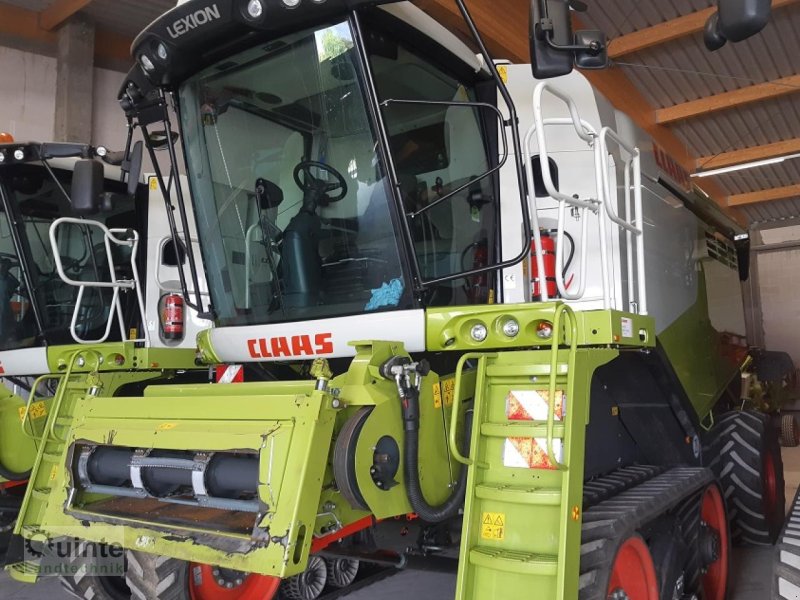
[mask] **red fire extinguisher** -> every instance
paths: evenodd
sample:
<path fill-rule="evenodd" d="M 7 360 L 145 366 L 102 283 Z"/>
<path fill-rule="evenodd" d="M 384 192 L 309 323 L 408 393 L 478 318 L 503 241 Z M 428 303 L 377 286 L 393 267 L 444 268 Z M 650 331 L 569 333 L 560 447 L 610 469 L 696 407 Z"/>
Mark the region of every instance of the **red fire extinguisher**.
<path fill-rule="evenodd" d="M 555 240 L 553 234 L 556 232 L 552 230 L 541 230 L 540 235 L 541 241 L 544 272 L 544 278 L 540 277 L 536 250 L 535 241 L 531 240 L 531 263 L 532 285 L 532 296 L 534 300 L 540 300 L 542 295 L 540 289 L 542 278 L 546 283 L 546 288 L 549 298 L 554 298 L 558 297 L 556 282 L 556 265 Z"/>
<path fill-rule="evenodd" d="M 182 296 L 178 294 L 168 294 L 163 299 L 163 307 L 161 313 L 161 326 L 164 339 L 171 340 L 179 340 L 183 339 L 184 333 L 184 301 Z"/>

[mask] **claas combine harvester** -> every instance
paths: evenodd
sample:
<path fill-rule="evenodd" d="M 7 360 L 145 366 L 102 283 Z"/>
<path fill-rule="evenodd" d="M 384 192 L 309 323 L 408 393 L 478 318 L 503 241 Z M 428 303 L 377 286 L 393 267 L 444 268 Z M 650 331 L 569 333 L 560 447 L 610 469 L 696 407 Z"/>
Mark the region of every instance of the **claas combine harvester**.
<path fill-rule="evenodd" d="M 361 562 L 444 563 L 448 543 L 457 549 L 458 599 L 724 599 L 733 542 L 770 544 L 784 520 L 782 467 L 774 433 L 759 413 L 730 411 L 746 346 L 739 280 L 747 277 L 748 235 L 720 212 L 670 157 L 571 68 L 604 66 L 604 40 L 595 32 L 569 32 L 569 7 L 560 0 L 532 2 L 532 66 L 494 65 L 462 1 L 456 0 L 479 55 L 409 2 L 362 0 L 188 0 L 154 21 L 134 42 L 136 62 L 118 97 L 132 130 L 140 129 L 157 171 L 155 179 L 183 228 L 176 243 L 193 248 L 187 217 L 193 211 L 202 262 L 189 253 L 181 288 L 187 305 L 215 323 L 198 336 L 199 362 L 220 367 L 218 383 L 154 382 L 114 394 L 93 388 L 98 369 L 84 370 L 47 422 L 48 437 L 40 449 L 16 529 L 16 543 L 66 530 L 95 545 L 119 543 L 127 550 L 127 593 L 136 598 L 318 598 L 327 587 L 348 586 Z M 15 578 L 35 578 L 36 567 L 16 556 L 6 567 Z M 170 186 L 184 162 L 190 194 Z M 162 173 L 155 149 L 164 149 L 172 165 Z M 96 599 L 110 596 L 99 584 L 90 589 Z M 729 13 L 717 26 L 732 32 Z"/>

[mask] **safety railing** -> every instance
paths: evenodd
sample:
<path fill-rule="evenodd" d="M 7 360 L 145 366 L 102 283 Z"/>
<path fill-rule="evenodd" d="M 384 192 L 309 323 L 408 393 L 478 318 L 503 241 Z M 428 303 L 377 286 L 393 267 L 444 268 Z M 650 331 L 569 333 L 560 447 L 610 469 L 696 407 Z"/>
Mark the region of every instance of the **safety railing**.
<path fill-rule="evenodd" d="M 571 97 L 544 81 L 535 88 L 533 96 L 533 110 L 534 122 L 525 136 L 524 147 L 526 152 L 527 178 L 531 206 L 535 256 L 538 277 L 543 278 L 545 273 L 544 256 L 539 225 L 537 201 L 534 190 L 534 154 L 538 151 L 542 181 L 549 196 L 558 203 L 556 239 L 555 278 L 559 297 L 565 300 L 591 300 L 585 297 L 587 282 L 587 256 L 589 243 L 588 212 L 597 213 L 600 254 L 603 308 L 618 308 L 615 293 L 616 287 L 611 277 L 612 265 L 612 253 L 609 247 L 609 225 L 616 226 L 625 231 L 627 240 L 628 296 L 630 311 L 646 315 L 647 305 L 646 301 L 640 155 L 639 150 L 625 142 L 612 129 L 605 127 L 598 132 L 593 126 L 581 117 L 577 105 Z M 593 153 L 596 198 L 581 198 L 556 189 L 550 169 L 546 130 L 554 126 L 569 126 Z M 580 264 L 575 277 L 578 288 L 571 292 L 565 282 L 564 263 L 564 236 L 567 206 L 576 209 L 581 222 L 580 251 Z M 628 154 L 623 160 L 625 199 L 625 219 L 620 218 L 615 207 L 616 199 L 611 187 L 610 143 Z M 557 117 L 545 118 L 543 114 L 543 97 L 546 92 L 563 102 L 569 111 L 569 117 Z M 539 284 L 542 301 L 550 300 L 545 280 Z M 635 235 L 636 240 L 635 273 L 634 266 L 633 239 Z M 539 149 L 533 147 L 534 137 Z"/>
<path fill-rule="evenodd" d="M 120 295 L 122 290 L 133 290 L 136 294 L 144 338 L 135 340 L 149 342 L 149 335 L 147 331 L 142 290 L 136 262 L 140 234 L 134 230 L 124 229 L 110 229 L 100 222 L 67 217 L 55 220 L 50 227 L 49 236 L 58 275 L 65 284 L 78 288 L 77 296 L 70 326 L 70 332 L 75 342 L 81 344 L 93 344 L 105 342 L 109 338 L 115 315 L 118 321 L 121 340 L 126 340 L 128 336 L 125 330 L 125 323 Z M 98 228 L 102 233 L 110 281 L 93 281 L 75 280 L 67 275 L 59 250 L 59 229 L 66 225 L 71 225 L 89 228 Z M 97 339 L 89 340 L 82 338 L 78 330 L 81 313 L 89 314 L 83 305 L 85 289 L 112 289 L 112 296 L 108 312 L 108 316 L 103 335 Z M 130 265 L 133 279 L 117 279 L 117 271 L 112 250 L 113 246 L 130 248 Z M 123 234 L 128 237 L 116 237 Z"/>
<path fill-rule="evenodd" d="M 628 301 L 631 312 L 647 315 L 646 274 L 644 259 L 644 232 L 642 206 L 641 157 L 639 149 L 627 143 L 614 131 L 608 127 L 604 127 L 600 134 L 601 165 L 604 183 L 602 189 L 605 211 L 610 220 L 625 230 L 627 252 L 626 252 L 628 279 Z M 623 160 L 625 219 L 619 217 L 615 208 L 615 196 L 611 193 L 609 159 L 610 155 L 609 142 L 616 145 Z M 636 275 L 634 283 L 634 267 L 633 236 L 636 237 Z M 622 156 L 623 150 L 628 156 Z M 633 207 L 630 205 L 633 196 Z"/>

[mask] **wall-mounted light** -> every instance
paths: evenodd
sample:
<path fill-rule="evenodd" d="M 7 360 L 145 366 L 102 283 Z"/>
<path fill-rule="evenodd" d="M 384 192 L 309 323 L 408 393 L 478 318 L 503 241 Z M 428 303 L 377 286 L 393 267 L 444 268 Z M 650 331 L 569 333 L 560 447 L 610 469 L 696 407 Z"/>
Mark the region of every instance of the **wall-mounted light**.
<path fill-rule="evenodd" d="M 790 159 L 799 158 L 800 154 L 794 154 L 785 156 L 766 159 L 733 165 L 716 169 L 694 173 L 691 177 L 696 177 L 700 178 L 717 175 L 769 165 L 778 164 Z"/>

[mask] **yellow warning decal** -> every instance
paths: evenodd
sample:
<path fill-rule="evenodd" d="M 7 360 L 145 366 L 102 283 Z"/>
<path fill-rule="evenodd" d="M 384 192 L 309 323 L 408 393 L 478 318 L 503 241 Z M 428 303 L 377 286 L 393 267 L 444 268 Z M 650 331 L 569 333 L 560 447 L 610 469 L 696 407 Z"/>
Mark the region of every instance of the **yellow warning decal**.
<path fill-rule="evenodd" d="M 50 481 L 54 481 L 55 480 L 58 473 L 58 467 L 57 465 L 53 465 L 51 469 L 50 475 L 49 477 Z"/>
<path fill-rule="evenodd" d="M 438 409 L 438 408 L 442 408 L 442 392 L 440 382 L 433 383 L 433 389 L 434 407 Z"/>
<path fill-rule="evenodd" d="M 504 539 L 504 535 L 506 518 L 505 513 L 482 512 L 481 521 L 481 537 L 488 540 L 501 541 Z"/>
<path fill-rule="evenodd" d="M 450 407 L 453 403 L 455 384 L 455 379 L 446 379 L 441 382 L 443 393 L 443 397 L 445 406 Z"/>
<path fill-rule="evenodd" d="M 156 177 L 151 177 L 149 183 L 149 187 L 151 191 L 156 191 L 158 188 L 158 182 Z"/>
<path fill-rule="evenodd" d="M 47 415 L 46 407 L 44 401 L 32 403 L 28 409 L 28 416 L 30 420 L 36 420 Z M 18 409 L 20 420 L 24 422 L 26 411 L 26 407 L 23 406 Z"/>
<path fill-rule="evenodd" d="M 160 431 L 166 431 L 174 429 L 177 427 L 177 423 L 163 423 L 159 425 L 157 429 Z"/>
<path fill-rule="evenodd" d="M 507 66 L 503 65 L 501 65 L 497 67 L 497 69 L 499 74 L 501 79 L 502 79 L 503 83 L 507 84 L 508 82 L 508 70 Z"/>

